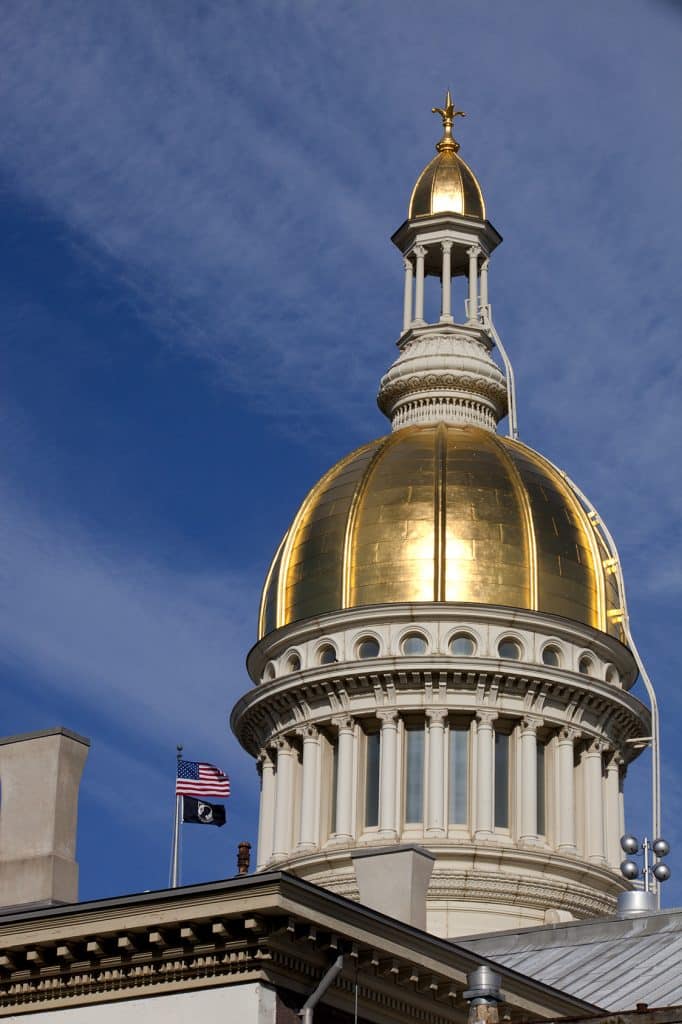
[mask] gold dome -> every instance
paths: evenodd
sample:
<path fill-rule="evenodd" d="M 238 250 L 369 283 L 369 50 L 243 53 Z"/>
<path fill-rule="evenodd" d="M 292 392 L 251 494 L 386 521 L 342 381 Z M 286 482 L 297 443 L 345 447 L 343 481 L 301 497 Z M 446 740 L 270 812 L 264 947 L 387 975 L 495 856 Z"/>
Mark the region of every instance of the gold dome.
<path fill-rule="evenodd" d="M 436 146 L 437 154 L 422 172 L 414 187 L 409 204 L 408 219 L 429 216 L 434 214 L 453 213 L 484 220 L 486 215 L 482 190 L 472 170 L 458 155 L 459 145 L 452 135 L 452 126 L 456 116 L 466 116 L 464 112 L 456 110 L 448 90 L 444 108 L 433 108 L 433 112 L 442 115 L 444 134 Z"/>
<path fill-rule="evenodd" d="M 608 555 L 581 504 L 557 469 L 543 457 L 520 443 L 478 427 L 439 424 L 407 427 L 355 450 L 335 465 L 308 494 L 279 547 L 268 574 L 261 602 L 259 637 L 294 621 L 343 609 L 382 603 L 459 602 L 506 606 L 557 614 L 619 637 L 617 579 L 603 568 Z"/>

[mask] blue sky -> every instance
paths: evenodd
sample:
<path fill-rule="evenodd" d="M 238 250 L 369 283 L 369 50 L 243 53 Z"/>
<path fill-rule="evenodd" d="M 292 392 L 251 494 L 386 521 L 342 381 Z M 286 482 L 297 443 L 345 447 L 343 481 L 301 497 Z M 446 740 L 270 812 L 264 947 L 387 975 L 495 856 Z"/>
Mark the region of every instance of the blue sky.
<path fill-rule="evenodd" d="M 185 881 L 233 874 L 237 841 L 255 837 L 256 772 L 227 730 L 228 709 L 249 684 L 243 659 L 254 638 L 259 589 L 272 551 L 304 493 L 334 460 L 388 427 L 373 403 L 378 379 L 392 360 L 402 309 L 400 261 L 388 238 L 403 220 L 412 183 L 433 152 L 439 126 L 430 112 L 448 87 L 469 116 L 457 125 L 463 153 L 483 184 L 490 218 L 505 238 L 490 271 L 495 320 L 517 369 L 521 437 L 567 470 L 596 503 L 620 545 L 636 636 L 663 706 L 665 832 L 681 849 L 678 646 L 681 589 L 679 279 L 682 9 L 662 0 L 576 0 L 572 3 L 353 2 L 193 3 L 5 0 L 0 31 L 0 298 L 2 317 L 0 492 L 2 499 L 0 633 L 1 733 L 65 724 L 93 738 L 82 790 L 79 854 L 84 898 L 163 886 L 167 882 L 175 742 L 183 741 L 188 756 L 216 761 L 233 776 L 228 829 L 186 829 Z M 647 827 L 647 778 L 643 767 L 629 784 L 629 828 Z M 667 886 L 666 903 L 682 903 L 682 869 Z"/>

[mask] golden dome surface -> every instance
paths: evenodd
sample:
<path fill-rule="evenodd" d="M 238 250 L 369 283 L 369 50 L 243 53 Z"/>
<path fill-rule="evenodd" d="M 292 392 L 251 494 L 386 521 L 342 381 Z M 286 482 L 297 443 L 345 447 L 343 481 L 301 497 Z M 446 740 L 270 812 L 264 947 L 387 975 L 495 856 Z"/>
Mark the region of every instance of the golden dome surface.
<path fill-rule="evenodd" d="M 458 154 L 459 145 L 452 135 L 452 126 L 456 116 L 465 116 L 464 112 L 456 110 L 448 90 L 444 108 L 433 108 L 433 112 L 442 115 L 444 134 L 436 146 L 437 154 L 421 173 L 413 189 L 408 210 L 408 219 L 446 213 L 453 213 L 484 220 L 486 215 L 482 190 L 473 172 Z"/>
<path fill-rule="evenodd" d="M 617 577 L 606 572 L 603 564 L 608 555 L 580 502 L 557 469 L 542 456 L 520 443 L 478 427 L 440 424 L 407 427 L 359 448 L 339 461 L 308 493 L 281 544 L 268 573 L 261 602 L 259 637 L 295 621 L 342 609 L 386 603 L 459 602 L 507 606 L 556 614 L 619 636 Z"/>

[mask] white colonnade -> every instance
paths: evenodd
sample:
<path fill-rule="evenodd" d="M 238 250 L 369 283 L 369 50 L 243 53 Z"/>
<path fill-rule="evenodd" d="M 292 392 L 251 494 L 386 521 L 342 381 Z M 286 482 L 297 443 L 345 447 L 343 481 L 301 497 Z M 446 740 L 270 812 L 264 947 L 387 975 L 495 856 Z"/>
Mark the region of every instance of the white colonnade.
<path fill-rule="evenodd" d="M 424 295 L 425 264 L 428 248 L 417 244 L 404 258 L 403 333 L 411 328 L 425 326 Z M 489 304 L 488 289 L 489 260 L 485 257 L 480 266 L 480 302 L 479 297 L 479 261 L 483 255 L 481 248 L 477 244 L 465 250 L 468 256 L 468 274 L 467 323 L 478 327 L 483 308 Z M 440 248 L 441 308 L 439 322 L 451 324 L 455 322 L 452 312 L 452 253 L 454 241 L 444 240 L 438 244 Z"/>
<path fill-rule="evenodd" d="M 352 844 L 362 837 L 367 841 L 421 840 L 428 842 L 444 839 L 453 832 L 478 842 L 502 838 L 505 843 L 543 847 L 616 869 L 619 861 L 619 839 L 622 832 L 622 758 L 601 740 L 585 736 L 575 728 L 550 726 L 539 716 L 526 716 L 513 720 L 483 708 L 469 721 L 466 770 L 467 820 L 448 821 L 449 791 L 456 783 L 450 749 L 454 729 L 463 730 L 461 720 L 451 721 L 447 707 L 422 708 L 424 735 L 422 820 L 405 822 L 407 753 L 406 730 L 402 716 L 396 708 L 378 710 L 371 719 L 342 715 L 331 718 L 324 726 L 302 725 L 292 737 L 278 738 L 259 757 L 262 791 L 259 830 L 258 867 L 330 845 Z M 364 811 L 369 775 L 366 762 L 367 730 L 374 731 L 379 723 L 379 772 L 375 779 L 378 820 L 373 826 L 365 823 Z M 501 730 L 508 739 L 505 784 L 496 779 L 496 735 Z M 506 784 L 508 827 L 498 827 L 495 803 Z M 538 761 L 539 731 L 548 757 Z M 540 799 L 544 799 L 544 831 L 540 833 Z M 411 731 L 414 727 L 414 712 L 408 712 Z M 546 776 L 540 781 L 538 764 Z"/>

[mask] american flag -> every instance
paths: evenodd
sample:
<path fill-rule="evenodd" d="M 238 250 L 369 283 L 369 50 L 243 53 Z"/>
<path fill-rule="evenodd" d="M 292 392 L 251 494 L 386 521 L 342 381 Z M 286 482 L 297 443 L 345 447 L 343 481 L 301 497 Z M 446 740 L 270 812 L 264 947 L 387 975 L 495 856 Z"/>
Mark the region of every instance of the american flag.
<path fill-rule="evenodd" d="M 219 796 L 226 797 L 230 795 L 230 782 L 228 776 L 220 769 L 209 763 L 178 760 L 176 784 L 176 795 L 203 796 Z"/>

